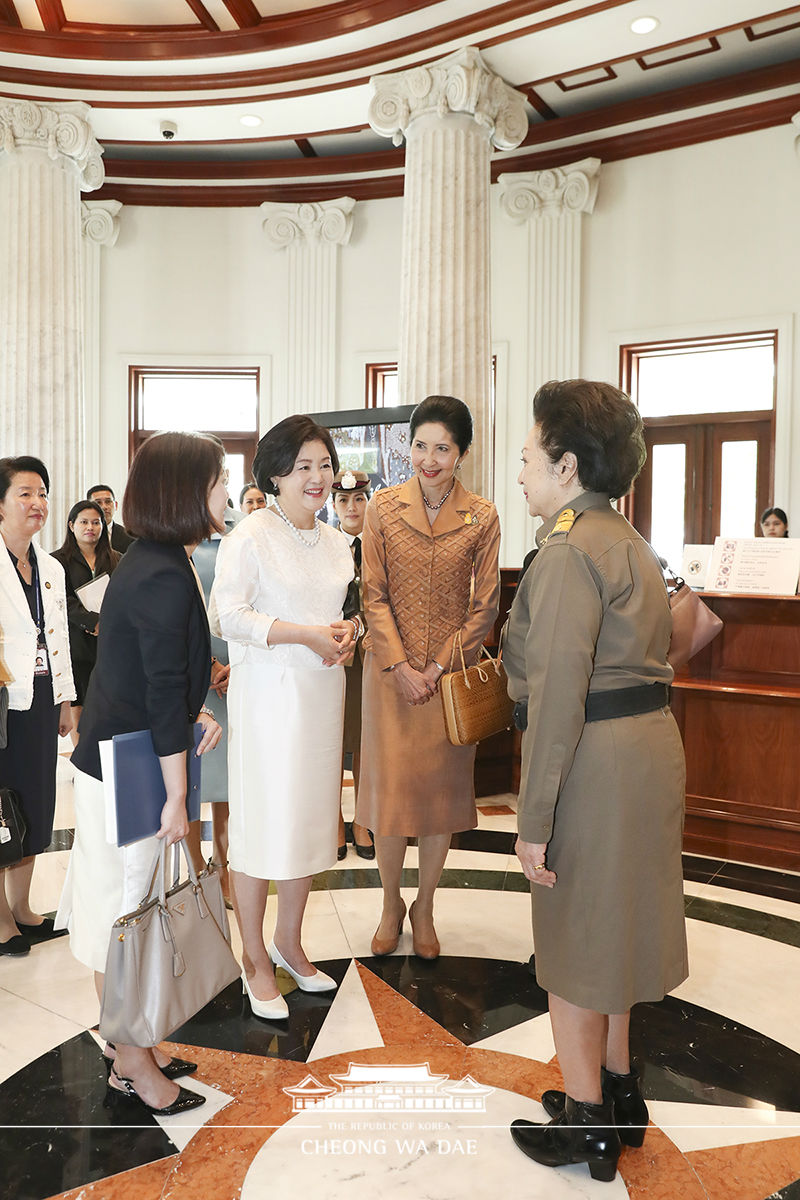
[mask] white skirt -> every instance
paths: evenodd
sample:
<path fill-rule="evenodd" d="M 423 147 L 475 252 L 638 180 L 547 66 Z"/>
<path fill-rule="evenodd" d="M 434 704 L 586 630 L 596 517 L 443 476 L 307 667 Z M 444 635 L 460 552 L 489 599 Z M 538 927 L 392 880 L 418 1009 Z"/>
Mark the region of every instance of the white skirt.
<path fill-rule="evenodd" d="M 343 667 L 316 669 L 247 662 L 232 666 L 228 695 L 229 853 L 230 868 L 256 878 L 275 880 L 303 878 L 331 868 L 336 862 L 338 819 L 341 794 L 341 763 L 345 677 Z"/>
<path fill-rule="evenodd" d="M 107 955 L 112 925 L 119 917 L 137 907 L 147 889 L 158 839 L 150 837 L 124 847 L 119 847 L 106 841 L 103 783 L 75 768 L 74 779 L 75 837 L 64 886 L 55 921 L 56 928 L 69 928 L 71 952 L 76 959 L 96 972 L 105 973 Z"/>

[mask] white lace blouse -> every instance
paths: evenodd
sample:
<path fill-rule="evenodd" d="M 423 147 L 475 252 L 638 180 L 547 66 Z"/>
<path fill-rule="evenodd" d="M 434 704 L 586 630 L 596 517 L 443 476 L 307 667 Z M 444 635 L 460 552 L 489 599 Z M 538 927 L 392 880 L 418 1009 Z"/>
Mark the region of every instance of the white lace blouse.
<path fill-rule="evenodd" d="M 336 530 L 322 523 L 319 542 L 314 546 L 303 545 L 293 530 L 268 508 L 253 512 L 220 541 L 209 608 L 211 631 L 228 641 L 231 666 L 244 662 L 323 669 L 321 657 L 307 647 L 291 644 L 268 647 L 268 633 L 275 619 L 305 625 L 326 625 L 341 618 L 347 588 L 355 573 L 352 555 L 346 539 Z"/>

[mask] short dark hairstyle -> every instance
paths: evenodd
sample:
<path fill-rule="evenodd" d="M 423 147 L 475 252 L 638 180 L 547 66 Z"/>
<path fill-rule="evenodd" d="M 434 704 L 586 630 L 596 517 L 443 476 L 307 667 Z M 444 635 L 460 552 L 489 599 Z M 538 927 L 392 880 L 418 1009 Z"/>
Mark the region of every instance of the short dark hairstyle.
<path fill-rule="evenodd" d="M 95 493 L 102 491 L 106 491 L 110 493 L 112 497 L 116 500 L 115 494 L 113 490 L 109 485 L 101 483 L 93 485 L 87 490 L 86 497 L 87 499 L 91 499 Z"/>
<path fill-rule="evenodd" d="M 626 495 L 646 460 L 642 421 L 637 408 L 625 393 L 608 383 L 578 379 L 546 382 L 536 393 L 533 404 L 534 421 L 540 426 L 541 446 L 555 464 L 568 451 L 577 458 L 579 483 L 588 491 L 604 493 L 615 499 Z"/>
<path fill-rule="evenodd" d="M 436 422 L 443 425 L 457 445 L 462 456 L 469 448 L 473 439 L 473 421 L 471 412 L 465 403 L 460 399 L 450 396 L 430 395 L 416 406 L 411 415 L 410 422 L 410 434 L 413 439 L 419 426 L 429 422 Z"/>
<path fill-rule="evenodd" d="M 110 573 L 116 564 L 117 558 L 112 549 L 104 514 L 99 504 L 89 498 L 77 502 L 72 506 L 68 514 L 65 537 L 60 549 L 65 558 L 72 558 L 79 559 L 83 557 L 73 531 L 70 527 L 81 513 L 86 510 L 92 510 L 101 520 L 101 532 L 97 544 L 96 553 L 95 574 L 105 572 Z"/>
<path fill-rule="evenodd" d="M 153 434 L 141 445 L 132 462 L 123 499 L 123 523 L 131 536 L 172 545 L 192 545 L 208 539 L 213 532 L 224 532 L 216 524 L 208 508 L 208 493 L 223 469 L 225 450 L 219 439 L 208 433 L 167 431 Z"/>
<path fill-rule="evenodd" d="M 786 528 L 783 536 L 788 538 L 788 518 L 786 513 L 781 507 L 767 507 L 760 515 L 759 522 L 762 526 L 767 518 L 774 515 L 784 524 Z"/>
<path fill-rule="evenodd" d="M 26 472 L 38 474 L 42 480 L 48 493 L 50 489 L 50 481 L 48 471 L 40 459 L 32 456 L 23 455 L 21 456 L 11 456 L 0 458 L 0 501 L 4 499 L 15 475 Z"/>
<path fill-rule="evenodd" d="M 251 482 L 246 483 L 240 492 L 239 499 L 239 505 L 241 506 L 245 496 L 249 490 L 255 489 L 263 492 L 257 483 L 251 481 Z"/>
<path fill-rule="evenodd" d="M 272 482 L 273 477 L 279 478 L 291 474 L 302 446 L 309 441 L 322 441 L 330 455 L 334 474 L 339 471 L 339 459 L 329 430 L 319 425 L 309 415 L 294 415 L 284 419 L 271 428 L 259 442 L 253 464 L 253 474 L 257 487 L 266 494 L 277 495 L 279 491 Z"/>

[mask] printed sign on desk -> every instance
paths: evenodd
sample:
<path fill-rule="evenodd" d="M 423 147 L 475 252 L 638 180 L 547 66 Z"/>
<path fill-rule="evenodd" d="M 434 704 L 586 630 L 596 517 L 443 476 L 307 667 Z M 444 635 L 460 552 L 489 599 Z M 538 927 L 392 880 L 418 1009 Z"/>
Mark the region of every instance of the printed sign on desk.
<path fill-rule="evenodd" d="M 786 596 L 795 594 L 800 573 L 800 539 L 752 538 L 716 537 L 705 585 L 708 591 Z"/>

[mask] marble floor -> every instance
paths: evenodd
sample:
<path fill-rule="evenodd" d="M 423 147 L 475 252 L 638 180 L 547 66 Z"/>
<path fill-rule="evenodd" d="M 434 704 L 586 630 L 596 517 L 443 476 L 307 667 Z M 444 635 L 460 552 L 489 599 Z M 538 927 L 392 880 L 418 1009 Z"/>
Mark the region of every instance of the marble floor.
<path fill-rule="evenodd" d="M 435 913 L 443 952 L 434 964 L 413 957 L 407 925 L 395 954 L 383 960 L 369 954 L 380 902 L 376 866 L 354 855 L 315 881 L 304 926 L 307 952 L 340 983 L 333 995 L 304 995 L 282 971 L 278 977 L 290 1007 L 290 1021 L 274 1024 L 255 1018 L 236 983 L 175 1035 L 169 1047 L 200 1065 L 187 1084 L 207 1097 L 204 1107 L 182 1116 L 156 1119 L 126 1102 L 108 1104 L 91 974 L 72 959 L 66 938 L 35 946 L 25 959 L 0 958 L 0 1195 L 11 1200 L 266 1200 L 279 1187 L 320 1200 L 347 1195 L 348 1200 L 447 1200 L 511 1195 L 556 1200 L 593 1195 L 636 1200 L 800 1200 L 800 876 L 686 855 L 685 891 L 691 970 L 688 981 L 663 1002 L 635 1009 L 631 1036 L 653 1122 L 641 1149 L 624 1149 L 614 1183 L 593 1182 L 585 1165 L 553 1170 L 534 1165 L 514 1147 L 506 1128 L 513 1117 L 544 1118 L 538 1096 L 561 1081 L 542 993 L 532 975 L 529 891 L 513 854 L 513 796 L 481 802 L 479 830 L 453 838 Z M 53 846 L 37 863 L 33 897 L 42 912 L 54 912 L 66 867 L 72 831 L 71 770 L 65 758 L 59 763 L 59 801 Z M 413 900 L 417 858 L 410 849 L 404 883 Z"/>

